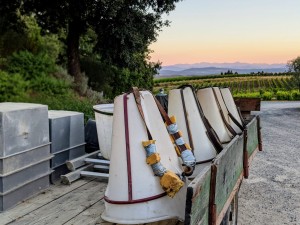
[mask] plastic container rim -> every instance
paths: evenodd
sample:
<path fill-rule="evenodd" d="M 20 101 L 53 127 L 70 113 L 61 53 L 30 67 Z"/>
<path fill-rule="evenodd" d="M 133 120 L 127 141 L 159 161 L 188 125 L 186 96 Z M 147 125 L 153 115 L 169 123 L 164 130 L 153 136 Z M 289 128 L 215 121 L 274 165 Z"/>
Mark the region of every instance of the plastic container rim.
<path fill-rule="evenodd" d="M 113 112 L 110 112 L 106 110 L 109 108 L 113 108 L 114 104 L 101 104 L 99 105 L 97 105 L 93 106 L 93 108 L 94 112 L 106 115 L 113 115 Z M 101 109 L 99 109 L 100 107 L 101 106 Z"/>

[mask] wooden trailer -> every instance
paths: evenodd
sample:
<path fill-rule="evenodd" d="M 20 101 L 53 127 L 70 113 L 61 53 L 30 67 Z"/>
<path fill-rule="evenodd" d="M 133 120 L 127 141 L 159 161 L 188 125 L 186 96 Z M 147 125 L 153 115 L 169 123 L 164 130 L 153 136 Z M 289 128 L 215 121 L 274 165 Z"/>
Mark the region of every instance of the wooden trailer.
<path fill-rule="evenodd" d="M 185 220 L 182 222 L 175 220 L 161 221 L 150 224 L 154 225 L 165 225 L 174 224 L 179 225 L 183 224 L 190 225 L 218 225 L 237 224 L 238 200 L 238 192 L 243 179 L 247 178 L 249 174 L 249 168 L 254 157 L 257 152 L 262 150 L 262 145 L 260 127 L 260 120 L 259 116 L 250 115 L 250 110 L 260 110 L 255 102 L 256 107 L 249 108 L 249 104 L 244 104 L 247 106 L 246 110 L 241 106 L 241 111 L 247 123 L 245 131 L 240 135 L 235 137 L 212 162 L 206 164 L 203 169 L 191 182 L 188 187 L 186 199 Z M 93 179 L 85 178 L 77 181 L 68 186 L 61 184 L 53 185 L 41 194 L 27 200 L 18 205 L 14 208 L 0 214 L 0 225 L 9 224 L 13 225 L 22 224 L 62 224 L 71 225 L 94 224 L 100 224 L 113 225 L 104 221 L 100 216 L 104 210 L 104 194 L 107 184 L 107 179 Z"/>
<path fill-rule="evenodd" d="M 257 151 L 262 150 L 260 128 L 260 120 L 259 116 L 249 116 L 247 122 L 246 128 L 243 134 L 234 138 L 211 163 L 211 164 L 205 167 L 201 172 L 191 183 L 188 187 L 186 202 L 186 214 L 184 224 L 197 225 L 195 224 L 204 225 L 234 224 L 237 224 L 237 206 L 238 192 L 243 179 L 248 177 L 249 173 L 249 167 Z"/>

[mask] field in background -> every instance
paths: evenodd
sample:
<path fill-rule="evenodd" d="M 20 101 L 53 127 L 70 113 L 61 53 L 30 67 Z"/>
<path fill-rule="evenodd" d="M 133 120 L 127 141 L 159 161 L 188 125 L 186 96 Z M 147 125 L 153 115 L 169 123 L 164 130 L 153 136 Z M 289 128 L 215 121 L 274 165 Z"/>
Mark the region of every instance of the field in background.
<path fill-rule="evenodd" d="M 188 84 L 193 85 L 196 89 L 215 86 L 224 87 L 230 87 L 234 97 L 259 97 L 265 100 L 270 100 L 274 99 L 281 100 L 300 100 L 300 94 L 295 85 L 292 81 L 290 75 L 283 74 L 279 75 L 229 75 L 217 76 L 195 77 L 185 77 L 163 78 L 155 80 L 154 92 L 157 92 L 161 87 L 167 92 L 172 89 L 179 87 L 180 85 L 184 85 Z"/>

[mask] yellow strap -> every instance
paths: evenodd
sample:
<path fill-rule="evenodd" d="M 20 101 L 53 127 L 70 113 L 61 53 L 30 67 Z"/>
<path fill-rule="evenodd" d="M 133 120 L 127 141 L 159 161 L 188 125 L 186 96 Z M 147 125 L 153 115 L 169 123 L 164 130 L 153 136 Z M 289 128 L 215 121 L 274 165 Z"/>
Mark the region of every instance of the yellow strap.
<path fill-rule="evenodd" d="M 182 131 L 180 130 L 179 129 L 178 133 L 181 138 L 183 135 Z"/>
<path fill-rule="evenodd" d="M 171 140 L 171 141 L 174 145 L 174 140 L 172 136 L 172 135 L 169 134 L 169 136 Z"/>
<path fill-rule="evenodd" d="M 176 123 L 176 117 L 175 116 L 171 116 L 170 119 L 172 123 L 172 124 Z M 165 121 L 165 125 L 167 128 L 168 125 Z"/>
<path fill-rule="evenodd" d="M 155 144 L 156 140 L 149 140 L 147 141 L 142 141 L 143 148 L 144 147 L 146 147 L 150 145 L 151 144 Z"/>
<path fill-rule="evenodd" d="M 185 143 L 185 147 L 189 150 L 191 150 L 191 148 L 189 144 L 187 143 Z"/>
<path fill-rule="evenodd" d="M 160 183 L 163 189 L 167 194 L 168 196 L 173 198 L 180 189 L 184 186 L 184 182 L 173 172 L 168 170 L 161 178 L 160 181 Z"/>
<path fill-rule="evenodd" d="M 152 165 L 160 161 L 160 159 L 161 159 L 159 154 L 158 153 L 155 153 L 151 154 L 151 155 L 147 157 L 146 162 L 147 164 Z"/>
<path fill-rule="evenodd" d="M 176 117 L 175 116 L 171 116 L 170 119 L 173 124 L 176 123 Z"/>
<path fill-rule="evenodd" d="M 174 147 L 178 157 L 182 156 L 181 155 L 181 153 L 179 149 L 175 144 Z"/>

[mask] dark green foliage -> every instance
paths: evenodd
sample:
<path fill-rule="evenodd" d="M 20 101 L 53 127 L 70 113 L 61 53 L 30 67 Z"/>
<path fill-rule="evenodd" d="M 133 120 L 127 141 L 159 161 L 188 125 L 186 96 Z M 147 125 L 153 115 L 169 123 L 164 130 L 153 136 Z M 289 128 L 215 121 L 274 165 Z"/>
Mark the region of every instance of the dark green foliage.
<path fill-rule="evenodd" d="M 298 90 L 293 90 L 291 93 L 293 101 L 294 100 L 300 100 L 300 92 Z"/>
<path fill-rule="evenodd" d="M 153 75 L 157 69 L 159 65 L 147 63 L 149 64 L 141 62 L 141 65 L 138 65 L 136 70 L 131 70 L 127 68 L 121 69 L 115 66 L 110 65 L 97 60 L 91 57 L 87 57 L 81 60 L 82 70 L 86 75 L 89 79 L 89 86 L 98 91 L 102 91 L 107 98 L 113 99 L 115 96 L 128 91 L 132 86 L 136 86 L 140 88 L 143 88 L 151 90 L 153 86 Z M 136 63 L 139 62 L 137 58 Z"/>
<path fill-rule="evenodd" d="M 54 72 L 55 70 L 55 64 L 54 60 L 44 53 L 40 53 L 36 55 L 30 52 L 26 51 L 21 51 L 17 53 L 14 53 L 9 59 L 7 65 L 7 71 L 11 73 L 18 73 L 22 75 L 25 80 L 32 80 L 42 76 L 44 76 Z"/>
<path fill-rule="evenodd" d="M 287 67 L 288 67 L 290 72 L 294 72 L 292 74 L 292 81 L 298 89 L 299 93 L 300 91 L 300 56 L 288 62 Z"/>
<path fill-rule="evenodd" d="M 260 95 L 263 100 L 272 100 L 273 96 L 273 93 L 268 91 L 264 92 Z"/>
<path fill-rule="evenodd" d="M 63 80 L 60 80 L 50 76 L 43 75 L 38 77 L 37 77 L 33 80 L 31 80 L 29 87 L 34 92 L 38 92 L 42 94 L 53 95 L 51 96 L 61 97 L 61 95 L 68 95 L 70 92 L 71 84 Z"/>
<path fill-rule="evenodd" d="M 56 60 L 59 54 L 62 50 L 62 43 L 58 40 L 58 36 L 53 34 L 41 35 L 41 29 L 38 25 L 34 17 L 32 16 L 20 16 L 20 19 L 24 25 L 22 32 L 13 29 L 7 30 L 0 34 L 0 58 L 7 58 L 15 52 L 24 51 L 28 51 L 34 54 L 43 53 L 47 54 L 51 59 Z"/>
<path fill-rule="evenodd" d="M 76 84 L 81 82 L 80 75 L 81 71 L 80 64 L 80 54 L 86 57 L 92 51 L 100 56 L 102 61 L 106 64 L 118 67 L 120 70 L 128 69 L 133 73 L 141 74 L 146 71 L 146 75 L 142 79 L 148 82 L 149 76 L 148 74 L 151 70 L 151 77 L 155 74 L 153 68 L 157 68 L 158 65 L 154 65 L 148 62 L 147 58 L 149 51 L 148 46 L 155 41 L 159 31 L 164 26 L 168 26 L 168 21 L 163 20 L 162 15 L 169 12 L 175 8 L 175 3 L 180 0 L 158 1 L 147 0 L 143 1 L 135 0 L 131 1 L 123 0 L 107 1 L 85 0 L 72 1 L 68 0 L 54 0 L 50 1 L 32 0 L 26 0 L 23 5 L 22 12 L 27 14 L 34 13 L 39 24 L 44 31 L 49 31 L 52 33 L 57 33 L 61 30 L 67 30 L 65 42 L 67 47 L 66 51 L 68 64 L 68 71 L 75 79 Z M 91 41 L 91 45 L 83 45 L 82 39 L 91 29 L 94 33 L 91 39 L 84 39 L 87 41 Z"/>
<path fill-rule="evenodd" d="M 228 70 L 228 71 L 223 74 L 225 75 L 230 75 L 234 74 L 232 70 Z M 236 72 L 235 74 L 237 74 Z"/>
<path fill-rule="evenodd" d="M 278 91 L 276 94 L 277 101 L 278 100 L 293 100 L 293 96 L 292 98 L 291 92 L 285 91 Z"/>
<path fill-rule="evenodd" d="M 134 86 L 151 90 L 153 85 L 152 81 L 153 79 L 152 74 L 147 73 L 143 74 L 138 72 L 139 71 L 130 71 L 128 68 L 120 69 L 116 67 L 110 67 L 110 75 L 109 79 L 108 84 L 104 91 L 105 96 L 111 99 L 113 99 L 115 96 L 128 91 Z"/>
<path fill-rule="evenodd" d="M 26 42 L 26 37 L 24 33 L 20 33 L 12 30 L 8 30 L 0 35 L 0 57 L 5 58 L 11 55 L 13 52 L 21 50 L 25 50 Z"/>
<path fill-rule="evenodd" d="M 24 96 L 25 96 L 25 91 L 27 87 L 27 84 L 19 74 L 9 74 L 6 72 L 0 70 L 0 102 L 5 101 L 9 101 L 18 100 Z"/>
<path fill-rule="evenodd" d="M 21 3 L 23 1 L 19 0 L 1 0 L 0 7 L 0 34 L 2 34 L 8 30 L 13 29 L 19 31 L 17 32 L 21 32 L 24 24 L 22 22 L 18 14 L 18 10 L 20 9 Z"/>
<path fill-rule="evenodd" d="M 72 95 L 68 95 L 60 96 L 58 97 L 54 95 L 50 96 L 45 94 L 42 94 L 25 98 L 22 99 L 22 102 L 27 102 L 43 104 L 48 105 L 48 109 L 51 110 L 62 110 L 73 111 L 82 112 L 84 113 L 85 121 L 86 121 L 90 118 L 94 118 L 93 104 L 94 105 L 102 103 L 100 102 L 93 102 L 86 98 L 79 98 L 75 93 Z"/>
<path fill-rule="evenodd" d="M 86 57 L 81 60 L 81 66 L 82 72 L 84 72 L 89 79 L 88 81 L 88 85 L 93 89 L 97 91 L 102 91 L 106 92 L 106 90 L 111 87 L 110 86 L 109 82 L 111 78 L 112 78 L 114 73 L 112 70 L 111 66 L 107 65 L 96 59 L 92 57 Z"/>

